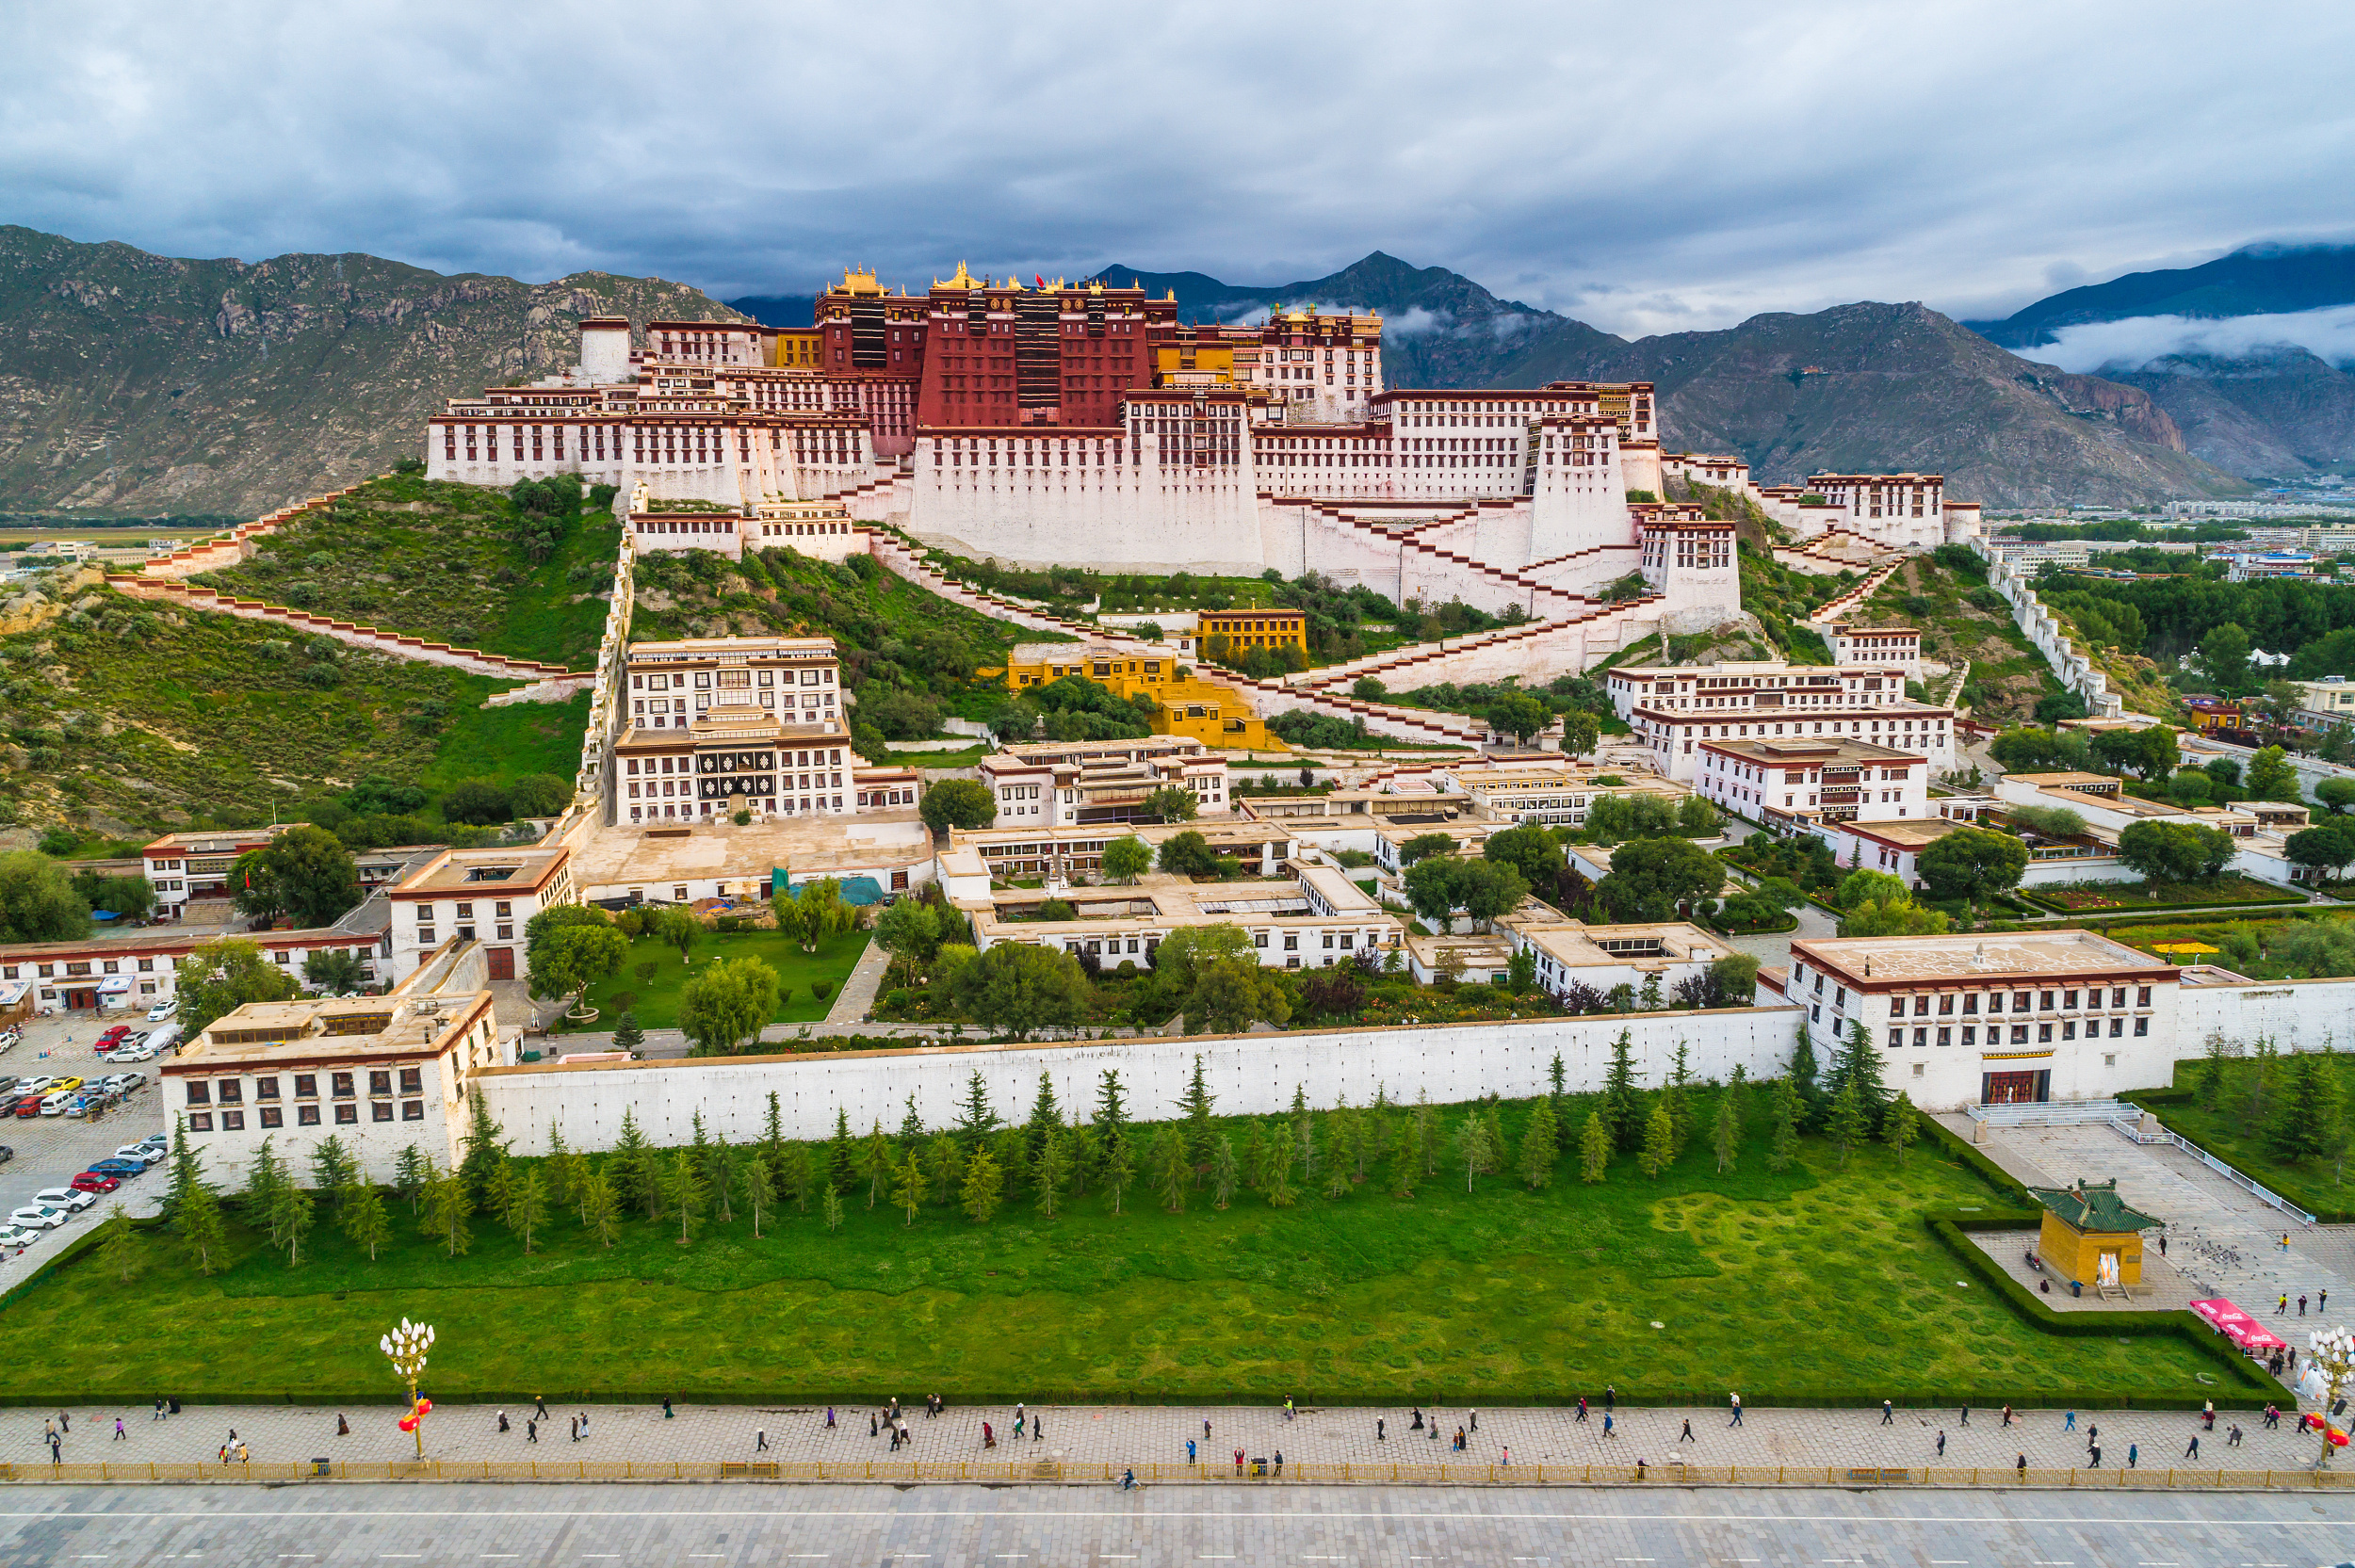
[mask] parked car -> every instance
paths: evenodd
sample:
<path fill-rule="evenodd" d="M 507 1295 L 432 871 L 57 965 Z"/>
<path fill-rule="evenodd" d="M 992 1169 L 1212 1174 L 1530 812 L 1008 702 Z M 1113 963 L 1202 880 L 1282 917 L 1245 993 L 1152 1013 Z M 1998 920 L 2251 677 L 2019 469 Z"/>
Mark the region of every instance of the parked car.
<path fill-rule="evenodd" d="M 55 1091 L 39 1099 L 37 1114 L 43 1117 L 63 1116 L 77 1101 L 73 1091 Z"/>
<path fill-rule="evenodd" d="M 141 1145 L 153 1147 L 160 1151 L 168 1149 L 170 1140 L 169 1135 L 160 1130 L 147 1135 L 138 1141 Z"/>
<path fill-rule="evenodd" d="M 161 1022 L 170 1019 L 176 1010 L 176 1002 L 167 1001 L 159 1004 L 145 1014 L 146 1021 L 152 1023 Z"/>
<path fill-rule="evenodd" d="M 154 1145 L 141 1142 L 123 1146 L 115 1151 L 112 1157 L 136 1161 L 143 1166 L 160 1162 L 166 1157 L 166 1151 Z"/>
<path fill-rule="evenodd" d="M 0 1164 L 4 1164 L 10 1160 L 14 1157 L 14 1153 L 11 1147 L 5 1145 L 0 1145 Z"/>
<path fill-rule="evenodd" d="M 58 1082 L 56 1078 L 44 1075 L 36 1075 L 17 1080 L 9 1089 L 8 1093 L 19 1098 L 29 1095 L 37 1096 L 56 1087 Z"/>
<path fill-rule="evenodd" d="M 62 1209 L 69 1215 L 78 1213 L 93 1204 L 97 1200 L 88 1192 L 76 1190 L 69 1185 L 42 1189 L 33 1196 L 37 1204 Z"/>
<path fill-rule="evenodd" d="M 9 1221 L 18 1225 L 36 1230 L 58 1227 L 66 1223 L 70 1216 L 57 1208 L 35 1204 L 18 1208 L 7 1217 Z"/>
<path fill-rule="evenodd" d="M 0 1051 L 4 1051 L 23 1039 L 22 1026 L 10 1026 L 0 1030 Z"/>
<path fill-rule="evenodd" d="M 54 1080 L 48 1086 L 47 1093 L 68 1092 L 80 1089 L 86 1081 L 79 1076 L 71 1075 Z"/>
<path fill-rule="evenodd" d="M 106 1159 L 93 1161 L 90 1166 L 90 1172 L 127 1180 L 143 1173 L 148 1168 L 146 1162 L 119 1156 L 111 1156 Z"/>
<path fill-rule="evenodd" d="M 11 1225 L 0 1226 L 0 1248 L 15 1247 L 20 1248 L 26 1247 L 41 1239 L 41 1232 Z"/>
<path fill-rule="evenodd" d="M 24 1097 L 13 1104 L 12 1114 L 20 1118 L 36 1117 L 40 1114 L 41 1098 L 38 1093 Z"/>
<path fill-rule="evenodd" d="M 179 1042 L 183 1031 L 177 1023 L 167 1023 L 146 1036 L 142 1043 L 143 1048 L 160 1053 L 172 1047 Z"/>
<path fill-rule="evenodd" d="M 67 1185 L 77 1192 L 94 1197 L 114 1191 L 122 1185 L 122 1177 L 90 1169 L 77 1175 Z"/>
<path fill-rule="evenodd" d="M 102 1053 L 131 1038 L 133 1031 L 132 1026 L 125 1022 L 111 1026 L 101 1034 L 95 1043 L 95 1048 Z"/>

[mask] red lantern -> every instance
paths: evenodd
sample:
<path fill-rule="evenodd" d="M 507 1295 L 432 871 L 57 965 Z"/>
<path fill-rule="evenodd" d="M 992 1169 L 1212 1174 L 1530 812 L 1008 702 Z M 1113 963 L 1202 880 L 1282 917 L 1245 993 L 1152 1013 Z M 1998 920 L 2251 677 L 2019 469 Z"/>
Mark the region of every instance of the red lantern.
<path fill-rule="evenodd" d="M 399 1430 L 405 1432 L 414 1431 L 418 1424 L 414 1416 L 406 1416 L 399 1419 L 398 1424 Z"/>
<path fill-rule="evenodd" d="M 2334 1427 L 2329 1430 L 2328 1436 L 2331 1446 L 2342 1447 L 2348 1446 L 2349 1438 L 2347 1432 Z"/>
<path fill-rule="evenodd" d="M 430 1413 L 433 1407 L 430 1398 L 420 1398 L 417 1401 L 415 1408 L 416 1414 L 420 1415 Z"/>

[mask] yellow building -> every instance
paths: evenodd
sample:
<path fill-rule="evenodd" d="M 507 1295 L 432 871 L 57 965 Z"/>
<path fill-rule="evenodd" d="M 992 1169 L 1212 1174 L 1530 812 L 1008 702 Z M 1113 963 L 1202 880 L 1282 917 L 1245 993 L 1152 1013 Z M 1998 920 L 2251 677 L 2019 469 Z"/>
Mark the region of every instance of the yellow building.
<path fill-rule="evenodd" d="M 2098 1186 L 2080 1179 L 2069 1188 L 2028 1188 L 2044 1207 L 2038 1247 L 2045 1265 L 2064 1280 L 2102 1290 L 2132 1292 L 2142 1285 L 2143 1230 L 2161 1228 L 2164 1222 L 2128 1207 L 2118 1194 L 2116 1178 Z"/>
<path fill-rule="evenodd" d="M 1305 612 L 1295 608 L 1204 611 L 1199 616 L 1198 639 L 1210 657 L 1210 639 L 1220 636 L 1227 639 L 1227 650 L 1236 655 L 1254 648 L 1278 648 L 1291 644 L 1306 653 Z"/>
<path fill-rule="evenodd" d="M 1075 675 L 1106 687 L 1125 702 L 1145 693 L 1158 703 L 1152 726 L 1155 733 L 1189 736 L 1217 749 L 1284 751 L 1287 745 L 1270 733 L 1242 698 L 1229 687 L 1178 673 L 1182 668 L 1173 656 L 1136 650 L 1064 643 L 1020 644 L 1010 651 L 1005 684 L 1015 692 Z"/>
<path fill-rule="evenodd" d="M 775 333 L 771 365 L 777 368 L 816 370 L 822 367 L 822 335 L 819 329 L 812 327 L 804 329 L 784 329 Z"/>

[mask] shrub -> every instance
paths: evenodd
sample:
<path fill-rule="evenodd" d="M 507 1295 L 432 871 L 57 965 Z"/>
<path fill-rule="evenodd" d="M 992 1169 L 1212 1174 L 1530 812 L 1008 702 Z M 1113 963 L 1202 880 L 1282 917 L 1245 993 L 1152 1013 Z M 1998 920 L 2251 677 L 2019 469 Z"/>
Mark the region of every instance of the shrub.
<path fill-rule="evenodd" d="M 835 988 L 833 980 L 820 979 L 812 982 L 811 988 L 813 996 L 819 1000 L 826 1000 L 832 994 Z"/>

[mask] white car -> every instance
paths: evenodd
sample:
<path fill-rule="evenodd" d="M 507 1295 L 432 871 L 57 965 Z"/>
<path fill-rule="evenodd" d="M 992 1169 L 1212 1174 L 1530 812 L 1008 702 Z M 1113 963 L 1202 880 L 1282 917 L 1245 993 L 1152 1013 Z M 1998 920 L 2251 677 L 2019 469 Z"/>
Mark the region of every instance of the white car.
<path fill-rule="evenodd" d="M 141 1045 L 112 1053 L 108 1059 L 117 1064 L 138 1062 L 154 1059 L 157 1053 L 154 1048 Z"/>
<path fill-rule="evenodd" d="M 125 1146 L 117 1150 L 112 1157 L 128 1160 L 138 1160 L 150 1167 L 166 1157 L 165 1151 L 155 1145 L 141 1143 Z"/>
<path fill-rule="evenodd" d="M 98 1199 L 92 1194 L 69 1188 L 60 1187 L 41 1190 L 35 1194 L 35 1202 L 40 1204 L 65 1210 L 70 1216 L 94 1205 Z"/>
<path fill-rule="evenodd" d="M 29 1205 L 13 1211 L 7 1217 L 9 1223 L 31 1229 L 46 1229 L 64 1225 L 70 1217 L 66 1213 L 52 1207 Z"/>
<path fill-rule="evenodd" d="M 176 1002 L 166 1002 L 159 1005 L 145 1014 L 146 1021 L 153 1023 L 159 1023 L 171 1018 L 176 1011 Z"/>
<path fill-rule="evenodd" d="M 149 1134 L 138 1141 L 140 1145 L 152 1147 L 161 1152 L 169 1147 L 169 1134 L 159 1131 Z"/>
<path fill-rule="evenodd" d="M 12 1225 L 0 1226 L 0 1249 L 27 1246 L 42 1238 L 40 1232 Z"/>

